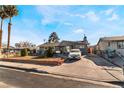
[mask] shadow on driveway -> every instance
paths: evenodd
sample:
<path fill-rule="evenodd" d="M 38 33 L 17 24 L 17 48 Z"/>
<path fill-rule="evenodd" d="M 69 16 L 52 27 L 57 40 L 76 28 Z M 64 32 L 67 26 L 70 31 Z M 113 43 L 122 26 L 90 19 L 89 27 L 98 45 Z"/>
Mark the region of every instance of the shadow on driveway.
<path fill-rule="evenodd" d="M 107 82 L 109 83 L 120 86 L 123 88 L 124 88 L 124 81 L 119 81 L 121 82 L 117 81 L 112 81 L 114 82 Z"/>
<path fill-rule="evenodd" d="M 94 54 L 90 55 L 91 54 L 84 56 L 84 58 L 88 59 L 95 63 L 97 66 L 101 66 L 114 67 L 119 67 L 111 63 L 105 59 L 97 55 Z"/>

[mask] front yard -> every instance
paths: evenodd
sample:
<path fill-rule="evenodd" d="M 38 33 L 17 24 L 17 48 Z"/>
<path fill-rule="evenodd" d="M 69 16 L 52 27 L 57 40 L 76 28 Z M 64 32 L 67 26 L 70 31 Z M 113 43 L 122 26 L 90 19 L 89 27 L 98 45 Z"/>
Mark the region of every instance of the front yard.
<path fill-rule="evenodd" d="M 36 64 L 47 65 L 62 65 L 60 64 L 64 63 L 64 59 L 60 58 L 40 58 L 36 56 L 26 56 L 24 57 L 17 57 L 5 58 L 1 58 L 0 60 L 3 61 L 17 62 L 26 63 Z"/>

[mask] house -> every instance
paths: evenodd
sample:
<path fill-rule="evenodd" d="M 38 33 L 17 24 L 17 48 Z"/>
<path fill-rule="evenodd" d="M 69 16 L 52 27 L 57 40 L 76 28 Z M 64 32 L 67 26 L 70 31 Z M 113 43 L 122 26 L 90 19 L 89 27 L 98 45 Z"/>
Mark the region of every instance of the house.
<path fill-rule="evenodd" d="M 83 41 L 68 41 L 62 40 L 64 41 L 60 42 L 59 47 L 62 52 L 68 52 L 72 49 L 79 49 L 84 50 L 82 49 L 87 50 L 88 43 L 86 43 Z M 86 51 L 85 50 L 85 52 L 86 52 Z"/>
<path fill-rule="evenodd" d="M 106 37 L 100 38 L 98 42 L 96 47 L 97 51 L 104 51 L 108 49 L 108 48 L 111 49 L 115 50 L 119 52 L 123 55 L 124 55 L 124 36 L 114 36 L 112 37 Z"/>
<path fill-rule="evenodd" d="M 15 51 L 19 51 L 18 52 L 22 50 L 23 49 L 27 49 L 30 55 L 35 55 L 36 53 L 36 45 L 27 41 L 21 41 L 23 42 L 15 43 Z"/>
<path fill-rule="evenodd" d="M 58 49 L 59 42 L 55 43 L 47 43 L 49 42 L 42 44 L 38 46 L 37 47 L 37 54 L 39 52 L 41 55 L 41 52 L 48 50 L 51 46 L 54 51 Z"/>
<path fill-rule="evenodd" d="M 64 40 L 60 42 L 54 43 L 47 43 L 49 42 L 39 45 L 38 47 L 41 53 L 41 51 L 44 51 L 46 50 L 50 47 L 52 47 L 54 51 L 61 51 L 62 53 L 66 53 L 70 51 L 72 49 L 77 48 L 75 49 L 79 49 L 84 53 L 88 52 L 87 51 L 88 46 L 89 44 L 87 40 L 87 37 L 85 36 L 83 41 L 70 41 Z"/>
<path fill-rule="evenodd" d="M 81 41 L 74 41 L 62 40 L 61 42 L 57 41 L 59 42 L 47 42 L 38 46 L 38 50 L 37 53 L 40 54 L 44 54 L 45 51 L 51 47 L 52 47 L 52 48 L 56 53 L 56 51 L 60 51 L 62 53 L 66 53 L 70 52 L 71 49 L 80 49 L 82 53 L 82 54 L 86 54 L 87 52 L 88 46 L 89 44 L 87 40 L 87 38 L 84 34 L 84 39 Z"/>

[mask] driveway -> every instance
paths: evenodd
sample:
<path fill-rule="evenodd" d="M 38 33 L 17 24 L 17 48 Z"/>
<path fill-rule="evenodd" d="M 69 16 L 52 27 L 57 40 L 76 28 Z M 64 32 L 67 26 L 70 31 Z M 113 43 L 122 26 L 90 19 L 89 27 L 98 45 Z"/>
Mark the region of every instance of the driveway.
<path fill-rule="evenodd" d="M 68 61 L 62 65 L 61 66 L 51 67 L 48 69 L 49 68 L 45 69 L 49 72 L 63 75 L 64 75 L 80 78 L 91 79 L 89 80 L 105 81 L 122 81 L 124 79 L 122 73 L 122 69 L 119 68 L 108 62 L 102 58 L 98 56 L 91 56 L 85 57 L 85 56 L 80 59 L 82 60 L 76 61 Z"/>

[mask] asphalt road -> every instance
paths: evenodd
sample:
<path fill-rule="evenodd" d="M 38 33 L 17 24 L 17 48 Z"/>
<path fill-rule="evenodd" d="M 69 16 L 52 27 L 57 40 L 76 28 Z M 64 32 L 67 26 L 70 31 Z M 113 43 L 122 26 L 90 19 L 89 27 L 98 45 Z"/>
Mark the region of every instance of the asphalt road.
<path fill-rule="evenodd" d="M 29 72 L 28 72 L 17 70 L 2 68 L 0 66 L 0 82 L 4 82 L 4 83 L 9 85 L 9 87 L 13 87 L 28 88 L 67 88 L 72 87 L 70 88 L 83 87 L 81 88 L 86 87 L 84 88 L 89 87 L 93 88 L 98 87 L 106 87 L 102 85 L 99 85 L 88 83 L 85 82 L 81 84 L 78 82 L 72 82 L 72 80 L 69 80 L 67 81 L 63 79 L 63 80 L 56 79 L 56 80 L 52 78 L 48 77 L 50 78 L 43 76 L 39 75 L 41 74 L 36 74 Z M 4 86 L 0 86 L 1 87 L 6 87 Z"/>

